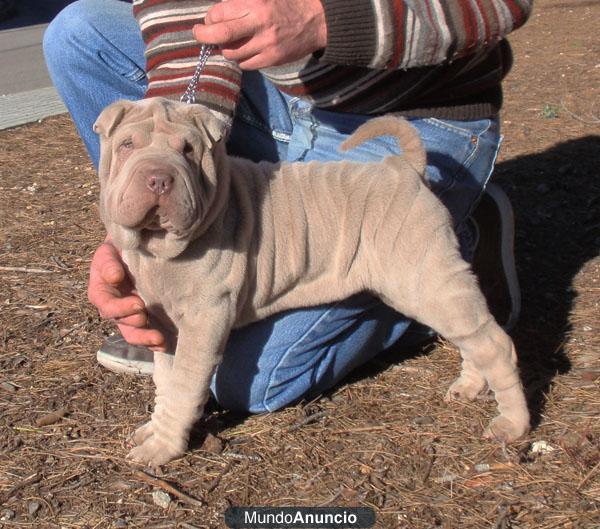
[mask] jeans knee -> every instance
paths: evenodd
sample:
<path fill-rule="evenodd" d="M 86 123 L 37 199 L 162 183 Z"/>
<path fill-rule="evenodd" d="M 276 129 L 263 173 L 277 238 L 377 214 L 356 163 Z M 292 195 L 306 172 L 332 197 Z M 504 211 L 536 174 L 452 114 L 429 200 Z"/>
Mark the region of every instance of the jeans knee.
<path fill-rule="evenodd" d="M 258 414 L 273 411 L 267 407 L 265 403 L 266 397 L 266 388 L 262 390 L 254 385 L 254 387 L 244 387 L 240 385 L 229 384 L 225 385 L 217 382 L 211 388 L 214 397 L 220 406 L 226 409 L 237 413 L 248 414 Z"/>
<path fill-rule="evenodd" d="M 43 36 L 43 50 L 47 66 L 53 75 L 68 67 L 69 58 L 81 58 L 81 54 L 77 49 L 78 43 L 84 43 L 92 41 L 88 37 L 93 29 L 93 21 L 95 17 L 102 15 L 99 6 L 102 3 L 95 0 L 78 0 L 65 7 L 50 23 Z"/>
<path fill-rule="evenodd" d="M 224 408 L 235 412 L 247 414 L 258 414 L 276 411 L 287 406 L 297 403 L 307 390 L 311 388 L 309 383 L 307 387 L 305 377 L 300 380 L 292 379 L 275 381 L 271 372 L 250 373 L 249 371 L 242 372 L 224 369 L 218 367 L 211 384 L 211 391 L 218 404 Z"/>

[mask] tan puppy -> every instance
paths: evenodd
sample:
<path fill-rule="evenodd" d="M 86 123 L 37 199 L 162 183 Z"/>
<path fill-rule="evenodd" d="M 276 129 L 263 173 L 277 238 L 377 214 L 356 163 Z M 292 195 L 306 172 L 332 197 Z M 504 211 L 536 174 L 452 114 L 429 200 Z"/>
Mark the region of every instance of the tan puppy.
<path fill-rule="evenodd" d="M 283 310 L 335 301 L 362 291 L 371 291 L 399 312 L 433 328 L 460 348 L 463 361 L 462 373 L 448 391 L 447 398 L 473 399 L 489 385 L 498 403 L 499 415 L 492 421 L 484 435 L 510 441 L 524 434 L 529 428 L 529 416 L 516 365 L 513 342 L 492 318 L 469 266 L 461 258 L 448 212 L 424 183 L 425 154 L 416 132 L 406 121 L 392 117 L 377 118 L 362 126 L 342 147 L 347 150 L 374 136 L 393 135 L 404 150 L 403 156 L 391 156 L 378 163 L 335 162 L 281 163 L 256 163 L 226 155 L 222 129 L 206 108 L 158 99 L 136 102 L 120 101 L 103 110 L 94 127 L 101 136 L 100 207 L 104 223 L 127 264 L 145 304 L 176 345 L 175 355 L 155 354 L 156 401 L 151 420 L 135 432 L 131 459 L 152 465 L 161 465 L 185 453 L 192 425 L 202 416 L 212 374 L 220 360 L 231 330 Z"/>

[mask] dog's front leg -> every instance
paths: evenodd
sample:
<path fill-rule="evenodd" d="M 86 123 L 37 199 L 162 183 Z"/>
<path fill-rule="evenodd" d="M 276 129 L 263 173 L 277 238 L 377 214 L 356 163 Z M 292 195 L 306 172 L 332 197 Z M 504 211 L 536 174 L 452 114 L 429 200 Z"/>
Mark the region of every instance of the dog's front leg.
<path fill-rule="evenodd" d="M 133 460 L 151 466 L 159 466 L 183 455 L 187 449 L 190 432 L 194 424 L 202 415 L 204 406 L 209 396 L 209 388 L 212 375 L 222 356 L 222 352 L 230 331 L 229 314 L 227 310 L 219 310 L 209 316 L 205 313 L 195 322 L 185 321 L 180 328 L 175 357 L 171 360 L 165 355 L 156 357 L 154 380 L 156 384 L 156 393 L 155 408 L 150 422 L 138 429 L 133 437 L 133 441 L 138 445 L 129 452 L 128 457 Z"/>
<path fill-rule="evenodd" d="M 174 354 L 170 353 L 154 352 L 154 358 L 153 379 L 155 386 L 155 410 L 160 409 L 164 404 L 169 391 L 169 378 L 174 358 Z M 136 430 L 131 437 L 131 442 L 137 446 L 142 445 L 147 439 L 153 435 L 153 422 L 150 420 Z"/>

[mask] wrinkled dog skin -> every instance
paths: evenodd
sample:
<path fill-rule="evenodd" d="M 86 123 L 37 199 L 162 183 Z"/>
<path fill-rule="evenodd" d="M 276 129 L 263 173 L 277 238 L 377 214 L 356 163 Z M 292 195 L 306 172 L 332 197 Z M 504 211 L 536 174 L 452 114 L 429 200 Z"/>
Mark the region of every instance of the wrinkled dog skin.
<path fill-rule="evenodd" d="M 100 204 L 102 219 L 121 253 L 151 314 L 170 338 L 176 355 L 155 353 L 156 405 L 150 421 L 135 432 L 131 460 L 158 466 L 182 455 L 187 448 L 191 427 L 202 415 L 212 376 L 231 330 L 285 309 L 321 304 L 345 298 L 361 291 L 371 291 L 399 312 L 429 326 L 459 347 L 463 359 L 461 376 L 449 388 L 446 399 L 473 399 L 488 387 L 494 392 L 499 412 L 484 433 L 488 437 L 511 441 L 529 431 L 529 417 L 518 373 L 513 342 L 492 318 L 469 266 L 461 259 L 449 214 L 424 182 L 425 154 L 415 130 L 404 120 L 392 117 L 374 119 L 360 128 L 341 148 L 353 148 L 369 138 L 386 135 L 395 137 L 404 150 L 403 156 L 390 156 L 378 163 L 335 162 L 255 163 L 226 155 L 222 129 L 206 108 L 156 98 L 137 102 L 120 101 L 104 109 L 94 127 L 101 137 Z"/>

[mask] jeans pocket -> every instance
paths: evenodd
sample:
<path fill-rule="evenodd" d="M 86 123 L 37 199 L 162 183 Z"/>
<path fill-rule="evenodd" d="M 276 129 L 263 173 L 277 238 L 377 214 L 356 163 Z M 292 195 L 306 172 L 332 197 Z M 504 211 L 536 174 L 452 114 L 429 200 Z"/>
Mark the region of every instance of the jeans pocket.
<path fill-rule="evenodd" d="M 97 52 L 100 59 L 108 68 L 133 82 L 138 82 L 146 77 L 145 71 L 127 57 L 123 55 L 118 58 L 113 56 L 113 54 L 101 50 Z"/>
<path fill-rule="evenodd" d="M 443 129 L 449 133 L 456 134 L 469 138 L 474 136 L 479 137 L 490 129 L 496 121 L 488 118 L 468 121 L 450 120 L 445 120 L 437 118 L 426 118 L 423 121 L 433 126 Z"/>
<path fill-rule="evenodd" d="M 493 169 L 500 142 L 498 121 L 494 118 L 467 121 L 447 120 L 429 118 L 411 120 L 412 124 L 418 129 L 428 154 L 428 177 L 432 190 L 442 201 L 450 211 L 456 225 L 460 224 L 469 213 L 483 191 Z"/>
<path fill-rule="evenodd" d="M 402 147 L 397 138 L 384 134 L 369 139 L 347 151 L 340 150 L 341 144 L 346 140 L 362 125 L 375 116 L 344 113 L 335 113 L 315 108 L 301 100 L 293 100 L 291 104 L 291 113 L 293 124 L 293 129 L 288 152 L 288 161 L 332 161 L 349 160 L 361 162 L 368 162 L 379 161 L 387 156 L 401 154 Z"/>
<path fill-rule="evenodd" d="M 234 119 L 242 121 L 247 124 L 252 126 L 262 132 L 270 134 L 272 132 L 267 123 L 261 120 L 256 117 L 257 113 L 245 95 L 241 92 L 235 111 Z"/>

